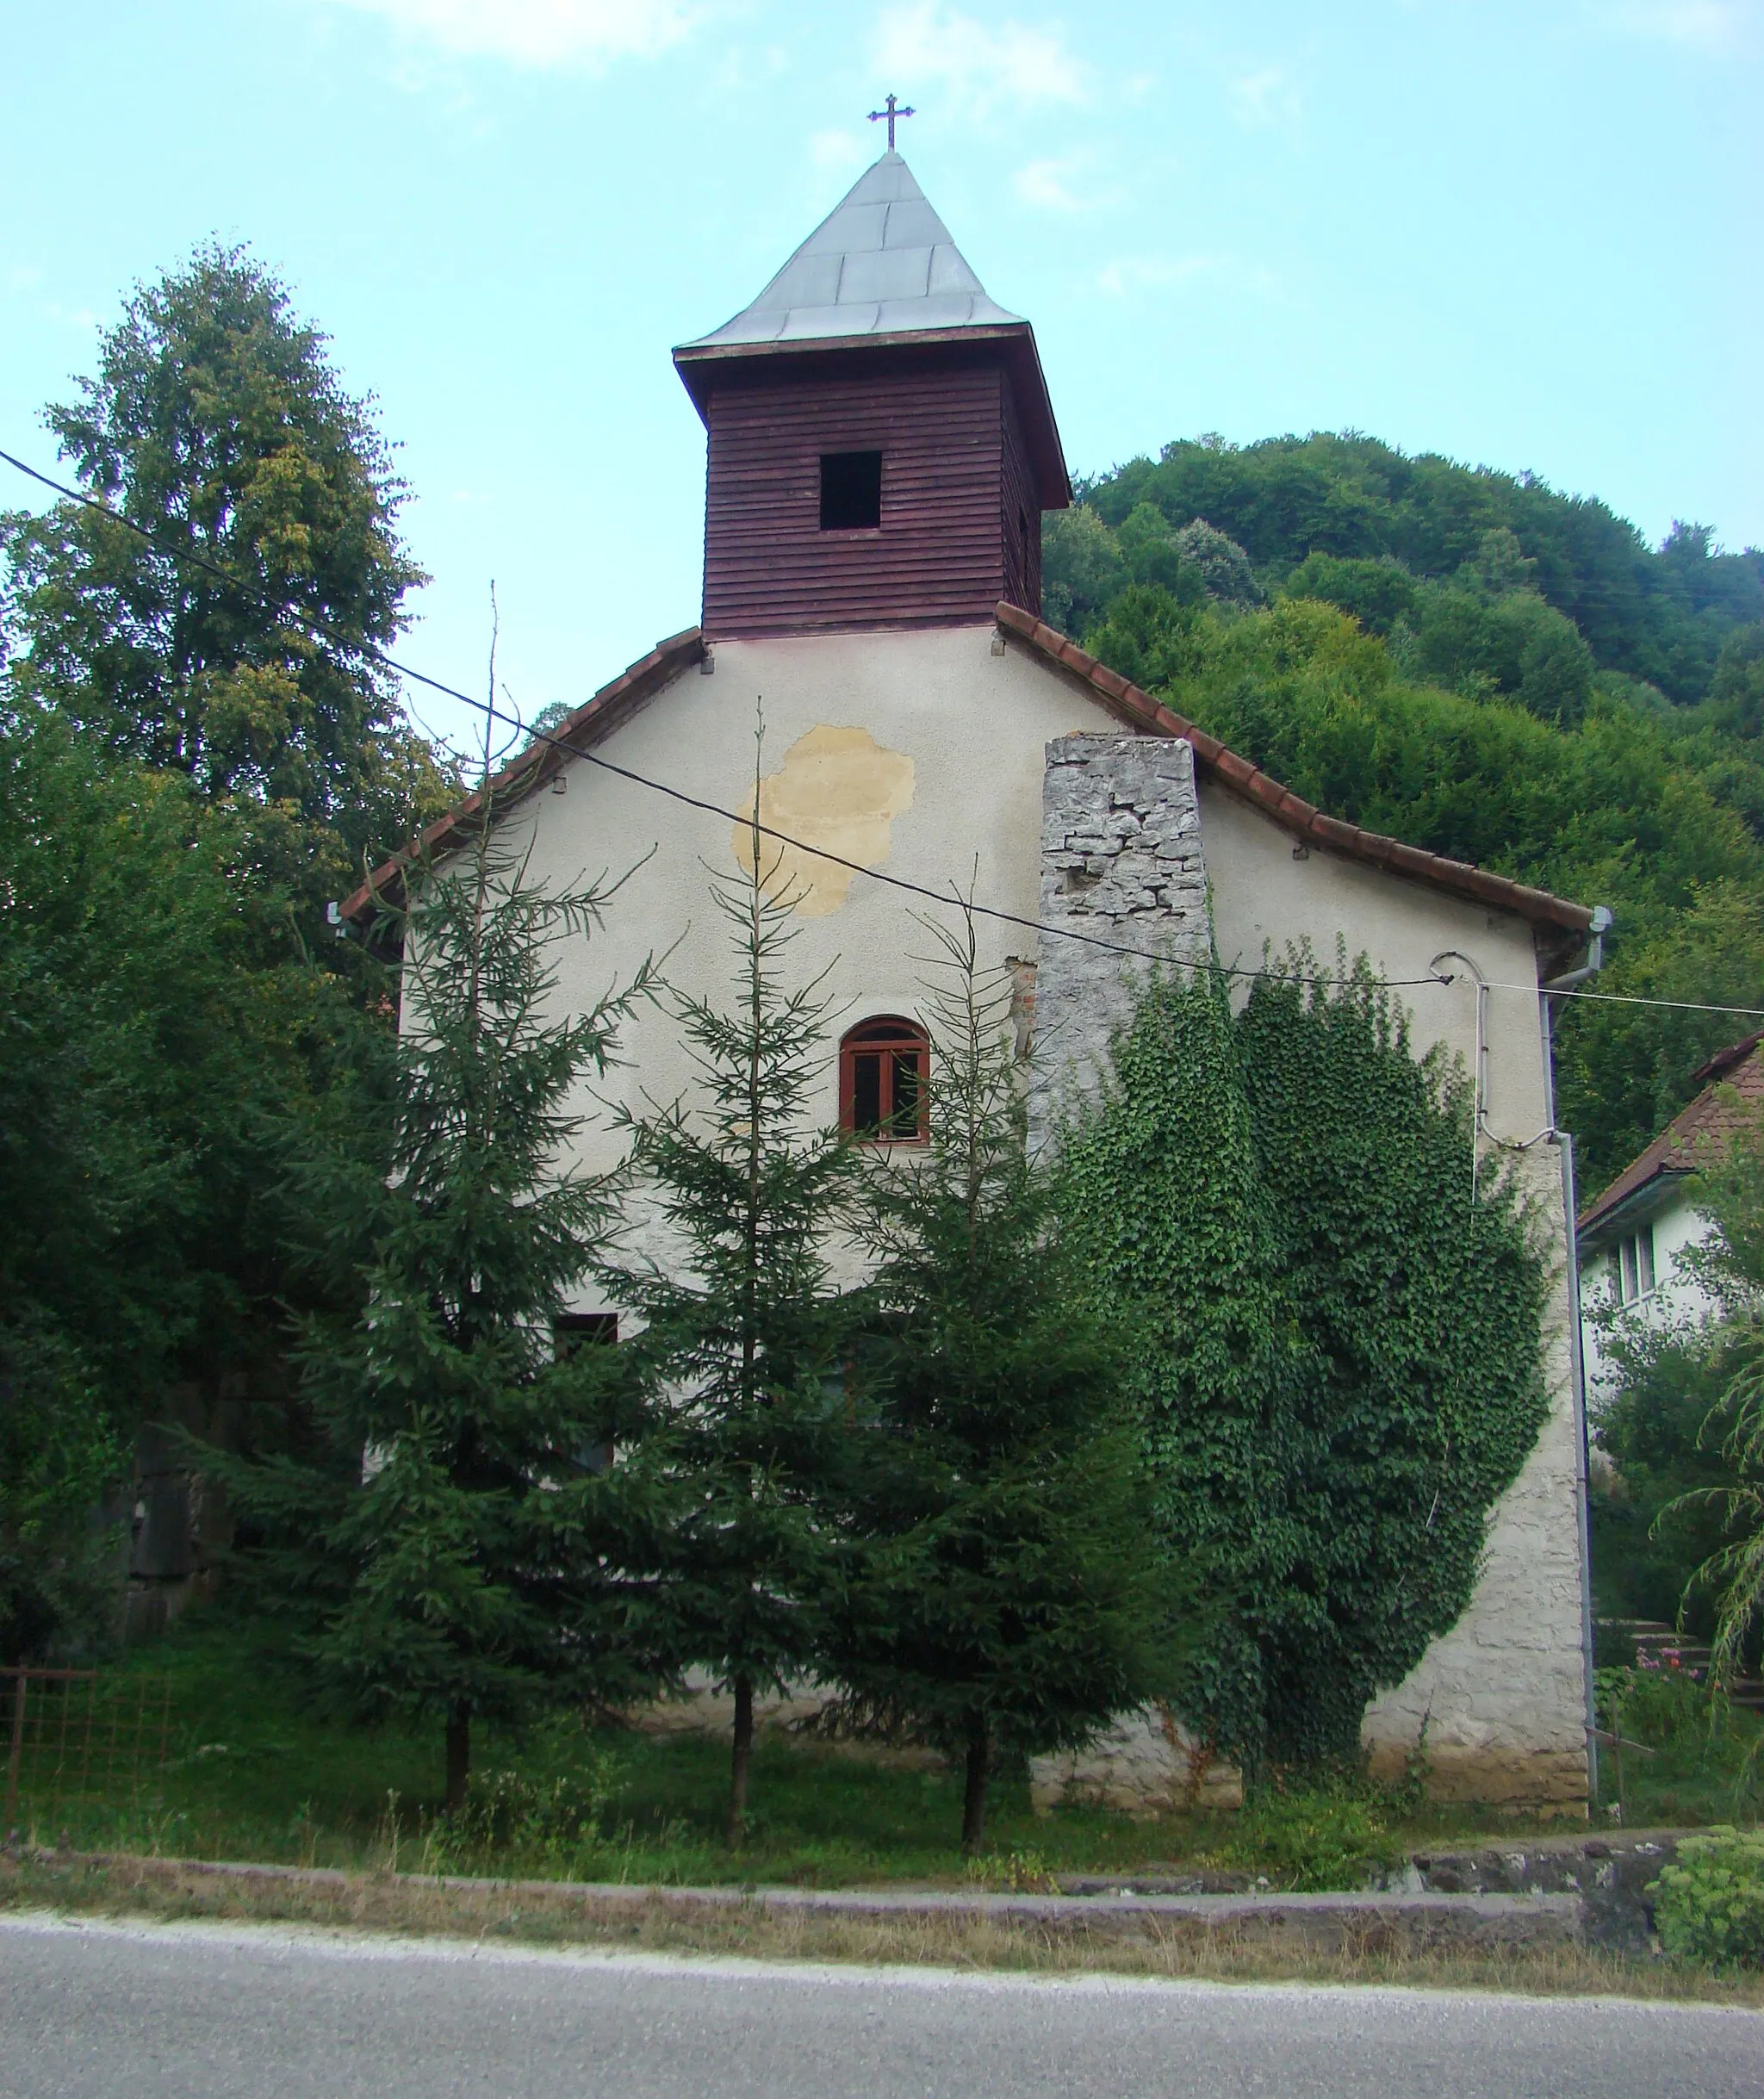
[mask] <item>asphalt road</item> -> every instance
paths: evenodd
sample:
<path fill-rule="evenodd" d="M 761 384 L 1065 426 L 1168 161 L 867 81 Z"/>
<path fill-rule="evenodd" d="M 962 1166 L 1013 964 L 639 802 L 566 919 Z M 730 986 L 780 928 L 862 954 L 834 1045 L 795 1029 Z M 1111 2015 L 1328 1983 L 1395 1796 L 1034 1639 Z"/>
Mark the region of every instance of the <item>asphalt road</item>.
<path fill-rule="evenodd" d="M 1764 2090 L 1764 2015 L 1722 2009 L 1398 1991 L 1052 1979 L 444 1947 L 271 1928 L 72 1924 L 0 1918 L 0 2092 L 8 2099 L 210 2099 L 260 2094 L 270 2099 L 1164 2099 L 1165 2095 L 1407 2096 L 1432 2099 L 1616 2099 L 1758 2095 Z"/>

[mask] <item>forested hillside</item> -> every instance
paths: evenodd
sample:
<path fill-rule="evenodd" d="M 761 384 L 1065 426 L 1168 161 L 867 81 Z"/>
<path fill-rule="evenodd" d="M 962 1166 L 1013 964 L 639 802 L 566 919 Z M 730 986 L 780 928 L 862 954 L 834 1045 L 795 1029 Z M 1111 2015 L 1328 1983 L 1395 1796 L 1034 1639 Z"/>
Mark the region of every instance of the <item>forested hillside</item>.
<path fill-rule="evenodd" d="M 1710 527 L 1678 525 L 1659 550 L 1599 501 L 1562 495 L 1535 479 L 1404 455 L 1365 437 L 1316 435 L 1234 449 L 1214 438 L 1177 443 L 1079 487 L 1078 506 L 1047 519 L 1045 612 L 1098 655 L 1333 814 L 1616 911 L 1600 991 L 1711 1004 L 1764 1004 L 1764 552 L 1718 552 Z M 1561 1118 L 1580 1138 L 1587 1189 L 1612 1174 L 1690 1095 L 1692 1072 L 1717 1047 L 1756 1024 L 1729 1015 L 1588 1003 L 1574 1005 L 1561 1029 Z"/>

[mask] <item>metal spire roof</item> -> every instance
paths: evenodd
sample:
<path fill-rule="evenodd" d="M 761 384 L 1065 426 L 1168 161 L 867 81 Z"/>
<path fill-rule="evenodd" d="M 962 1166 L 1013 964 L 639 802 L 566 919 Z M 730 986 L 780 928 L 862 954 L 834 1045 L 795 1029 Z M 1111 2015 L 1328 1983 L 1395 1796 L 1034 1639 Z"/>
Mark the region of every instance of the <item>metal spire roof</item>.
<path fill-rule="evenodd" d="M 899 332 L 1027 325 L 991 301 L 898 153 L 891 150 L 871 167 L 749 306 L 718 329 L 681 349 L 883 335 Z"/>

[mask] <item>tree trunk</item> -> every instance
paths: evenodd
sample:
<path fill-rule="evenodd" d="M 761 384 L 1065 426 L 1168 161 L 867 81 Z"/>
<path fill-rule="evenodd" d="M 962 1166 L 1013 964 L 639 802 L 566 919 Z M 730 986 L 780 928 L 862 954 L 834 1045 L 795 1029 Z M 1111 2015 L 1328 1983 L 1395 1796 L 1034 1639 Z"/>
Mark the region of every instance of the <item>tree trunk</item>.
<path fill-rule="evenodd" d="M 971 1719 L 966 1757 L 962 1839 L 963 1855 L 972 1857 L 978 1852 L 984 1841 L 987 1791 L 991 1765 L 991 1746 L 984 1716 L 976 1715 Z"/>
<path fill-rule="evenodd" d="M 461 1703 L 450 1710 L 446 1723 L 445 1743 L 445 1785 L 444 1808 L 450 1811 L 463 1809 L 466 1804 L 469 1767 L 470 1710 Z"/>
<path fill-rule="evenodd" d="M 742 1674 L 734 1680 L 735 1712 L 731 1778 L 727 1840 L 731 1847 L 740 1845 L 745 1832 L 749 1771 L 754 1733 L 752 1680 Z"/>

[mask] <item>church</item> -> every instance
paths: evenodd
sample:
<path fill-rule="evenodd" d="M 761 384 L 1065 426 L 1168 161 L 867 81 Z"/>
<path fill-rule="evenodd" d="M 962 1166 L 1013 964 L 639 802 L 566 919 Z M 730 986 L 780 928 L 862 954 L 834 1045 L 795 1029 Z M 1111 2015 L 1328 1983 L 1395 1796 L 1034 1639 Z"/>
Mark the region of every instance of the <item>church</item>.
<path fill-rule="evenodd" d="M 496 823 L 528 858 L 530 880 L 558 887 L 632 867 L 603 932 L 563 960 L 559 993 L 586 1006 L 655 953 L 681 988 L 719 996 L 729 972 L 725 930 L 706 897 L 706 866 L 735 873 L 751 834 L 734 815 L 754 807 L 758 720 L 760 821 L 792 841 L 768 885 L 795 900 L 803 976 L 824 975 L 837 1016 L 825 1075 L 824 1115 L 868 1143 L 912 1142 L 928 1043 L 916 1017 L 926 899 L 865 871 L 947 896 L 957 888 L 1006 916 L 978 922 L 990 964 L 1015 972 L 1035 1031 L 1078 1084 L 1133 1004 L 1134 955 L 1243 966 L 1301 939 L 1326 957 L 1343 945 L 1403 990 L 1417 1056 L 1438 1042 L 1474 1077 L 1478 1146 L 1512 1160 L 1555 1250 L 1544 1328 L 1550 1413 L 1526 1464 L 1492 1512 L 1483 1569 L 1469 1610 L 1366 1715 L 1362 1735 L 1375 1770 L 1397 1773 L 1422 1738 L 1438 1796 L 1583 1813 L 1588 1795 L 1590 1617 L 1582 1517 L 1584 1441 L 1568 1147 L 1554 1129 L 1548 985 L 1586 964 L 1599 928 L 1589 909 L 1332 818 L 1101 662 L 1041 619 L 1041 517 L 1072 500 L 1053 408 L 1030 323 L 993 302 L 891 145 L 745 310 L 672 355 L 708 436 L 704 578 L 699 622 L 660 643 L 512 761 L 493 786 Z M 1095 1749 L 1037 1767 L 1037 1790 L 1143 1809 L 1178 1803 L 1194 1776 L 1181 1730 L 1156 1715 L 1126 1716 Z M 606 1089 L 637 1109 L 690 1090 L 686 1052 L 664 1015 L 644 1010 L 630 1022 Z M 431 830 L 425 846 L 438 860 L 474 833 L 476 796 Z M 399 873 L 392 862 L 342 907 L 358 923 Z M 606 1126 L 584 1133 L 582 1164 L 613 1164 L 619 1141 Z"/>

